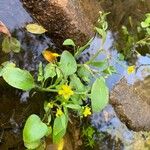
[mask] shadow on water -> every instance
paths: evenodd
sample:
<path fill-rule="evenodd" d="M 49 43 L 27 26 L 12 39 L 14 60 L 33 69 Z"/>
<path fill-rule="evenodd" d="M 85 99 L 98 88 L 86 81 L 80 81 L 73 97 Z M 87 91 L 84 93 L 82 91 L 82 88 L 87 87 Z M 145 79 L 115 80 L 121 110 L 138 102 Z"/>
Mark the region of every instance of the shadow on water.
<path fill-rule="evenodd" d="M 22 50 L 20 54 L 12 54 L 12 53 L 8 56 L 3 55 L 0 51 L 0 63 L 6 61 L 10 59 L 22 68 L 26 69 L 33 73 L 36 72 L 39 61 L 44 61 L 41 56 L 41 52 L 45 49 L 49 48 L 52 49 L 56 49 L 56 48 L 51 39 L 46 36 L 35 36 L 25 31 L 24 27 L 26 23 L 34 21 L 30 16 L 24 9 L 20 1 L 18 0 L 0 0 L 0 20 L 4 22 L 11 31 L 13 35 L 20 41 L 22 46 Z M 0 149 L 18 149 L 18 150 L 22 149 L 22 138 L 21 131 L 25 120 L 31 113 L 35 113 L 39 114 L 41 109 L 39 106 L 43 104 L 42 99 L 44 99 L 44 94 L 36 95 L 38 94 L 33 95 L 32 90 L 30 93 L 26 92 L 24 93 L 18 90 L 15 90 L 4 83 L 4 81 L 0 79 Z M 111 135 L 111 139 L 115 139 L 110 141 L 106 139 L 102 144 L 104 145 L 99 145 L 99 149 L 113 150 L 114 149 L 127 149 L 125 148 L 132 149 L 129 147 L 139 139 L 135 137 L 141 135 L 129 129 L 128 129 L 126 125 L 120 121 L 112 106 L 108 105 L 101 113 L 94 114 L 92 118 L 92 122 L 95 127 L 101 132 Z M 150 64 L 150 57 L 147 55 L 138 57 L 136 60 L 136 66 L 139 67 L 135 74 L 129 76 L 126 71 L 128 64 L 126 61 L 118 61 L 120 62 L 113 61 L 118 59 L 118 52 L 112 46 L 114 42 L 114 35 L 117 31 L 108 33 L 105 48 L 111 54 L 112 58 L 110 62 L 117 70 L 118 74 L 113 75 L 106 79 L 107 83 L 110 90 L 112 90 L 115 84 L 119 82 L 123 77 L 127 80 L 129 84 L 134 84 L 138 80 L 144 81 L 145 77 L 149 76 L 150 72 L 146 64 Z M 107 0 L 105 6 L 103 6 L 106 11 L 111 11 L 113 15 L 110 15 L 110 24 L 115 27 L 114 30 L 121 24 L 127 24 L 127 17 L 130 16 L 129 12 L 125 9 L 123 5 L 128 4 L 131 12 L 135 7 L 140 8 L 144 8 L 144 12 L 138 11 L 137 15 L 135 12 L 131 13 L 135 18 L 142 13 L 146 12 L 150 10 L 150 6 L 145 7 L 141 1 L 142 5 L 136 5 L 136 1 L 129 0 L 129 2 L 123 2 L 120 0 L 115 1 Z M 85 53 L 83 59 L 92 55 L 99 47 L 101 40 L 98 38 L 96 36 L 90 47 Z M 103 59 L 103 55 L 101 55 L 96 59 L 100 60 Z M 121 144 L 118 146 L 117 140 L 121 141 Z M 107 4 L 109 7 L 105 8 Z M 116 25 L 115 20 L 117 23 Z"/>

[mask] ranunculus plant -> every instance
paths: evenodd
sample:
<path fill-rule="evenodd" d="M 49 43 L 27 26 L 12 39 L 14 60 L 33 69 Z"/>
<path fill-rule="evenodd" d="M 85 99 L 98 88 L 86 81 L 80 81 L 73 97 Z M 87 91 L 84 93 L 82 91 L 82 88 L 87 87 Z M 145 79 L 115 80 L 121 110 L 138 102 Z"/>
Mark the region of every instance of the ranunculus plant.
<path fill-rule="evenodd" d="M 47 136 L 51 137 L 54 143 L 59 143 L 62 139 L 66 132 L 67 127 L 68 123 L 71 119 L 70 111 L 73 112 L 81 118 L 90 116 L 92 113 L 99 112 L 107 105 L 109 97 L 109 92 L 107 87 L 105 83 L 105 74 L 111 74 L 113 69 L 108 63 L 109 57 L 107 57 L 101 61 L 95 61 L 95 59 L 103 49 L 103 45 L 105 41 L 106 37 L 107 22 L 105 20 L 106 14 L 101 13 L 99 23 L 101 24 L 95 28 L 95 29 L 102 38 L 102 45 L 100 50 L 94 54 L 92 58 L 83 64 L 77 63 L 77 59 L 86 47 L 90 46 L 91 39 L 84 47 L 77 47 L 73 40 L 69 39 L 64 41 L 63 45 L 68 46 L 72 46 L 75 51 L 74 55 L 68 51 L 64 50 L 62 54 L 58 54 L 47 50 L 44 50 L 42 54 L 47 61 L 46 65 L 39 61 L 38 74 L 36 79 L 26 70 L 21 69 L 17 67 L 14 63 L 10 62 L 3 63 L 0 68 L 0 76 L 10 85 L 15 88 L 27 91 L 31 90 L 47 92 L 53 96 L 47 98 L 43 105 L 45 113 L 42 118 L 34 114 L 28 117 L 23 130 L 23 138 L 25 146 L 29 149 L 35 149 L 39 147 Z M 38 28 L 37 24 L 35 28 L 34 24 L 26 26 L 28 31 L 35 33 L 34 29 Z M 47 31 L 40 27 L 39 31 Z M 103 71 L 98 69 L 103 66 Z"/>

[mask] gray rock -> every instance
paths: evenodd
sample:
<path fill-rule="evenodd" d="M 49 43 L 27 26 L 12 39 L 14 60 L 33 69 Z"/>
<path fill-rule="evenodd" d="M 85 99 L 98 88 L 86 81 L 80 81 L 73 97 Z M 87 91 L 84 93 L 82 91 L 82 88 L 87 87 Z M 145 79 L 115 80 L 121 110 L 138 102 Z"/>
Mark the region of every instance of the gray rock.
<path fill-rule="evenodd" d="M 96 0 L 22 0 L 24 5 L 29 11 L 37 20 L 41 25 L 42 25 L 49 31 L 50 35 L 54 41 L 58 46 L 62 45 L 62 43 L 65 39 L 70 38 L 74 40 L 77 44 L 81 45 L 88 41 L 94 34 L 94 32 L 93 28 L 98 18 L 100 8 L 100 4 L 101 3 Z"/>
<path fill-rule="evenodd" d="M 125 122 L 128 127 L 134 130 L 138 131 L 142 130 L 149 131 L 150 129 L 150 86 L 150 76 L 147 76 L 144 81 L 139 81 L 137 82 L 133 85 L 128 85 L 125 79 L 121 79 L 121 80 L 114 88 L 111 93 L 110 99 L 110 103 L 114 106 L 115 110 L 123 122 Z"/>

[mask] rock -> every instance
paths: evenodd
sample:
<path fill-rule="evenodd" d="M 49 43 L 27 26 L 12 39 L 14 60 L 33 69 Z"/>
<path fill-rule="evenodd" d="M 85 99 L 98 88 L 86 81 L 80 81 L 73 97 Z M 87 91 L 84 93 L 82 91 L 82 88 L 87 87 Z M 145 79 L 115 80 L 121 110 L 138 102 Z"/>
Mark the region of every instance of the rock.
<path fill-rule="evenodd" d="M 110 99 L 110 103 L 114 106 L 116 112 L 123 122 L 125 122 L 128 127 L 134 130 L 138 131 L 142 130 L 149 131 L 150 129 L 150 95 L 149 97 L 150 89 L 150 76 L 147 76 L 144 81 L 139 81 L 137 82 L 133 85 L 128 85 L 125 79 L 121 79 L 121 80 L 114 88 L 111 93 Z"/>
<path fill-rule="evenodd" d="M 77 0 L 26 0 L 22 0 L 24 5 L 29 11 L 36 19 L 36 20 L 48 30 L 50 35 L 54 41 L 57 45 L 57 46 L 61 46 L 64 40 L 68 38 L 70 38 L 74 40 L 77 44 L 81 45 L 88 41 L 94 34 L 93 29 L 94 26 L 98 18 L 100 7 L 100 2 L 97 1 L 99 0 L 81 0 L 83 1 Z"/>

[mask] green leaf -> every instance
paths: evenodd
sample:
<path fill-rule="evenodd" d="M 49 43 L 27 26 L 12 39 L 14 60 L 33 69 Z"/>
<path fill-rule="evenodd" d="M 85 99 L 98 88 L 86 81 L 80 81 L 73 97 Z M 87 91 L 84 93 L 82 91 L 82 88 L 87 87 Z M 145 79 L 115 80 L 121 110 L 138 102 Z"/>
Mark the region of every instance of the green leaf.
<path fill-rule="evenodd" d="M 92 65 L 92 66 L 101 68 L 106 66 L 107 64 L 107 60 L 102 60 L 104 61 L 99 61 L 91 62 L 90 65 Z"/>
<path fill-rule="evenodd" d="M 70 76 L 70 86 L 74 89 L 79 92 L 85 91 L 85 88 L 81 81 L 77 76 L 78 75 L 74 74 Z"/>
<path fill-rule="evenodd" d="M 26 27 L 27 31 L 34 34 L 42 34 L 46 32 L 48 30 L 45 29 L 41 26 L 37 24 L 28 24 Z"/>
<path fill-rule="evenodd" d="M 45 136 L 48 131 L 48 128 L 46 124 L 42 122 L 40 118 L 37 115 L 33 114 L 30 116 L 29 117 L 26 122 L 23 130 L 23 141 L 26 143 L 33 143 L 38 141 Z"/>
<path fill-rule="evenodd" d="M 66 104 L 65 107 L 77 110 L 80 110 L 81 108 L 81 106 L 77 104 Z"/>
<path fill-rule="evenodd" d="M 2 51 L 6 53 L 9 53 L 11 51 L 10 44 L 10 38 L 7 36 L 5 36 L 2 42 Z"/>
<path fill-rule="evenodd" d="M 123 61 L 125 58 L 123 54 L 119 53 L 118 55 L 118 59 L 121 61 Z"/>
<path fill-rule="evenodd" d="M 19 42 L 16 38 L 12 37 L 10 39 L 10 48 L 13 52 L 18 53 L 20 52 L 21 48 L 20 42 Z"/>
<path fill-rule="evenodd" d="M 103 69 L 103 73 L 110 75 L 113 73 L 116 73 L 116 68 L 115 70 L 114 66 L 110 66 L 104 70 Z"/>
<path fill-rule="evenodd" d="M 91 74 L 89 71 L 89 69 L 88 71 L 84 65 L 83 65 L 80 67 L 79 68 L 77 72 L 78 76 L 84 81 L 86 82 L 90 82 Z"/>
<path fill-rule="evenodd" d="M 39 140 L 36 141 L 27 143 L 28 142 L 24 142 L 24 146 L 29 149 L 36 149 L 38 146 L 39 148 L 39 146 L 41 143 L 41 141 Z"/>
<path fill-rule="evenodd" d="M 142 29 L 143 28 L 149 27 L 149 23 L 145 22 L 141 22 Z"/>
<path fill-rule="evenodd" d="M 102 77 L 97 79 L 96 79 L 92 87 L 91 92 L 91 98 L 92 108 L 93 112 L 99 112 L 108 104 L 109 98 L 109 92 L 107 87 L 105 83 L 105 79 Z"/>
<path fill-rule="evenodd" d="M 59 143 L 61 139 L 62 139 L 66 132 L 67 124 L 68 123 L 67 118 L 65 115 L 66 114 L 61 115 L 60 117 L 56 117 L 55 121 L 54 119 L 53 133 L 53 142 L 55 143 Z"/>
<path fill-rule="evenodd" d="M 44 78 L 45 80 L 49 78 L 49 77 L 54 78 L 56 76 L 55 65 L 51 63 L 49 63 L 49 65 L 48 63 L 44 69 Z"/>
<path fill-rule="evenodd" d="M 11 50 L 16 53 L 19 53 L 21 49 L 19 48 L 21 47 L 20 43 L 16 38 L 12 37 L 4 37 L 2 44 L 2 51 L 6 53 L 9 53 Z"/>
<path fill-rule="evenodd" d="M 66 39 L 63 43 L 63 45 L 67 46 L 71 46 L 75 47 L 76 46 L 73 40 L 71 39 Z"/>
<path fill-rule="evenodd" d="M 44 78 L 43 75 L 43 69 L 42 62 L 40 62 L 38 68 L 38 79 L 36 79 L 40 82 L 42 82 Z"/>
<path fill-rule="evenodd" d="M 65 76 L 68 76 L 74 74 L 77 70 L 77 66 L 76 61 L 72 54 L 70 52 L 66 51 L 64 51 L 61 56 L 60 61 L 60 68 Z"/>
<path fill-rule="evenodd" d="M 28 71 L 19 69 L 20 68 L 10 67 L 6 67 L 3 72 L 3 75 L 2 75 L 5 81 L 10 85 L 16 88 L 20 89 L 25 90 L 25 91 L 30 90 L 35 87 L 34 80 L 32 76 Z"/>
<path fill-rule="evenodd" d="M 50 126 L 49 125 L 48 130 L 46 134 L 47 137 L 51 135 L 52 131 L 52 127 Z"/>

